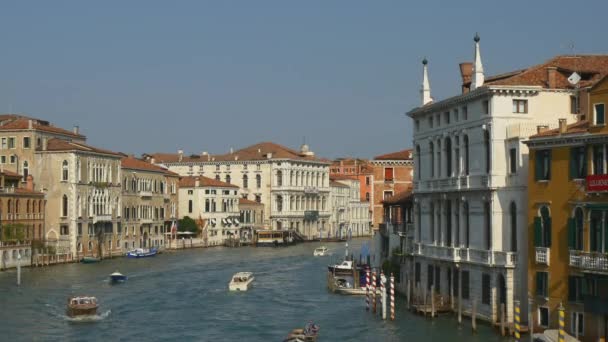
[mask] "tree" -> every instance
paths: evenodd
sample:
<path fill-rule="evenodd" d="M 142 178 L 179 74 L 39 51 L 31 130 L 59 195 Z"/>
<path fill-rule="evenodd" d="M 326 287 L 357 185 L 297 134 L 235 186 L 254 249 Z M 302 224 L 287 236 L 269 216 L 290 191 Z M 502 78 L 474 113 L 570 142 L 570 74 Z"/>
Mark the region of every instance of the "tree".
<path fill-rule="evenodd" d="M 178 229 L 179 231 L 186 232 L 198 233 L 199 228 L 195 221 L 191 218 L 187 216 L 183 217 L 185 218 L 179 220 Z"/>
<path fill-rule="evenodd" d="M 25 226 L 21 224 L 10 224 L 6 225 L 3 225 L 1 230 L 2 234 L 0 237 L 3 241 L 23 241 L 25 237 Z"/>

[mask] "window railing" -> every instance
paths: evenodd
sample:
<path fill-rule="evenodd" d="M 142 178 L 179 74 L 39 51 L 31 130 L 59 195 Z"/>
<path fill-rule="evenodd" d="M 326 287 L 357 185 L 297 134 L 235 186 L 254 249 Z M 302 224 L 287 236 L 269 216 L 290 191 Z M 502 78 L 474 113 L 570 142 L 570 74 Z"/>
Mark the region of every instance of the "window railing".
<path fill-rule="evenodd" d="M 535 250 L 535 260 L 537 264 L 543 264 L 549 266 L 550 256 L 550 248 L 546 247 L 536 247 Z"/>
<path fill-rule="evenodd" d="M 590 271 L 608 272 L 608 253 L 592 252 L 588 252 L 577 250 L 570 250 L 569 257 L 569 266 L 575 267 Z"/>

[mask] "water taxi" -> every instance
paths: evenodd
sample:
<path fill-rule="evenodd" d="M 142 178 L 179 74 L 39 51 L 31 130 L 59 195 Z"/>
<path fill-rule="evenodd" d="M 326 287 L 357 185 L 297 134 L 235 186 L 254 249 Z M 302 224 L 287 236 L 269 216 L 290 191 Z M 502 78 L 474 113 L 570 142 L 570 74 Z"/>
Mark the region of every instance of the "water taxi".
<path fill-rule="evenodd" d="M 324 246 L 323 246 L 316 248 L 313 253 L 313 256 L 324 256 L 328 255 L 328 248 Z"/>
<path fill-rule="evenodd" d="M 146 249 L 142 248 L 138 248 L 133 250 L 132 250 L 127 253 L 126 256 L 130 258 L 137 258 L 150 257 L 155 256 L 158 252 L 159 251 L 155 248 Z"/>
<path fill-rule="evenodd" d="M 255 278 L 254 279 L 253 273 L 249 272 L 237 272 L 232 278 L 229 284 L 229 291 L 247 291 L 251 285 Z"/>
<path fill-rule="evenodd" d="M 317 341 L 318 333 L 320 329 L 318 325 L 314 324 L 313 322 L 309 322 L 304 329 L 299 328 L 292 330 L 284 341 L 285 342 L 313 342 Z"/>
<path fill-rule="evenodd" d="M 341 264 L 331 265 L 328 266 L 328 271 L 333 273 L 346 272 L 351 272 L 353 269 L 353 261 L 348 260 L 344 260 Z"/>
<path fill-rule="evenodd" d="M 68 298 L 67 306 L 67 315 L 70 317 L 89 316 L 93 316 L 97 314 L 98 305 L 96 297 L 88 296 L 76 296 Z"/>
<path fill-rule="evenodd" d="M 127 276 L 124 275 L 117 271 L 110 275 L 110 279 L 112 283 L 117 283 L 124 282 L 127 280 Z"/>

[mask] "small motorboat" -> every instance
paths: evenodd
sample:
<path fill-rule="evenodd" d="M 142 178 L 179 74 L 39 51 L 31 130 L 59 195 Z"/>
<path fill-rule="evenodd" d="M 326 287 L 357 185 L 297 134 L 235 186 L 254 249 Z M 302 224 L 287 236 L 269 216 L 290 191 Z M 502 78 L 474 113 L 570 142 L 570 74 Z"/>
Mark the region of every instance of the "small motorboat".
<path fill-rule="evenodd" d="M 316 248 L 313 253 L 313 256 L 324 256 L 328 255 L 328 248 L 324 246 L 323 246 Z"/>
<path fill-rule="evenodd" d="M 88 296 L 75 296 L 68 298 L 67 306 L 67 312 L 66 312 L 69 317 L 92 316 L 96 315 L 97 313 L 98 306 L 96 297 Z"/>
<path fill-rule="evenodd" d="M 126 256 L 130 258 L 137 258 L 150 257 L 155 256 L 158 252 L 159 251 L 155 248 L 146 249 L 142 248 L 138 248 L 133 250 L 132 250 L 127 253 Z"/>
<path fill-rule="evenodd" d="M 119 283 L 124 282 L 127 280 L 127 276 L 124 275 L 117 271 L 110 275 L 110 279 L 112 283 Z"/>
<path fill-rule="evenodd" d="M 320 329 L 318 325 L 314 324 L 313 322 L 309 322 L 304 329 L 300 328 L 292 330 L 284 341 L 285 342 L 312 342 L 317 341 L 318 333 Z"/>
<path fill-rule="evenodd" d="M 353 262 L 349 260 L 344 260 L 341 264 L 331 265 L 328 266 L 328 270 L 331 272 L 338 271 L 352 271 L 353 267 Z"/>
<path fill-rule="evenodd" d="M 90 256 L 85 256 L 79 261 L 82 263 L 88 264 L 91 263 L 95 263 L 100 262 L 100 259 L 96 257 Z"/>
<path fill-rule="evenodd" d="M 250 287 L 255 278 L 254 279 L 253 273 L 249 272 L 237 272 L 232 278 L 229 284 L 229 291 L 247 291 Z"/>

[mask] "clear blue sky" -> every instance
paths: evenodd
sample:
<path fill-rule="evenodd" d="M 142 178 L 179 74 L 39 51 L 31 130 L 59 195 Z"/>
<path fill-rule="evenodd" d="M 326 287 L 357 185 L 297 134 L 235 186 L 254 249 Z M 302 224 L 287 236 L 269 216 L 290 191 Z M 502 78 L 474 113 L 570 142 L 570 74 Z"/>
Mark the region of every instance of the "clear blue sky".
<path fill-rule="evenodd" d="M 435 1 L 329 1 L 325 0 L 277 1 L 53 1 L 3 1 L 0 6 L 0 112 L 19 112 L 42 118 L 69 129 L 77 123 L 92 145 L 130 153 L 184 150 L 188 153 L 219 153 L 267 140 L 298 148 L 304 137 L 316 154 L 327 157 L 348 156 L 369 157 L 411 146 L 411 122 L 403 113 L 418 105 L 422 56 L 428 56 L 433 98 L 439 99 L 459 93 L 458 63 L 472 59 L 474 32 L 479 31 L 486 76 L 536 64 L 558 54 L 569 53 L 572 41 L 577 53 L 608 53 L 608 1 L 565 2 L 553 1 L 445 1 L 445 5 Z"/>

